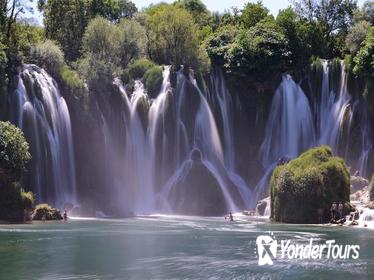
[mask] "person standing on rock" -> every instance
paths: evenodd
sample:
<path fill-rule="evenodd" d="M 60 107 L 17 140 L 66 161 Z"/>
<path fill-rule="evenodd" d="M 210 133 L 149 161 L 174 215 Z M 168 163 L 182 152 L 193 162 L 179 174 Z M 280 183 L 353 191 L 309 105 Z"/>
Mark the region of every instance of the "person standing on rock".
<path fill-rule="evenodd" d="M 336 219 L 337 206 L 336 202 L 333 202 L 330 211 L 331 209 L 331 220 L 333 221 L 337 220 Z"/>
<path fill-rule="evenodd" d="M 340 202 L 338 206 L 339 219 L 342 219 L 343 217 L 343 211 L 344 207 L 342 202 Z"/>

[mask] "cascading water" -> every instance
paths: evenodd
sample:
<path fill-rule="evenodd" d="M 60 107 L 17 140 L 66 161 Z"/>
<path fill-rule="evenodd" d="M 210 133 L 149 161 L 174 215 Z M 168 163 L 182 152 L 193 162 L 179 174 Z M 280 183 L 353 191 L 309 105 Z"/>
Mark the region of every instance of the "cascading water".
<path fill-rule="evenodd" d="M 74 155 L 70 117 L 66 103 L 64 99 L 60 94 L 57 84 L 44 70 L 34 65 L 24 65 L 23 69 L 19 75 L 17 89 L 10 95 L 9 100 L 11 108 L 15 108 L 10 117 L 11 121 L 23 130 L 27 139 L 30 144 L 32 157 L 30 177 L 30 189 L 34 191 L 38 202 L 47 202 L 52 203 L 58 207 L 63 207 L 64 203 L 77 203 Z"/>
<path fill-rule="evenodd" d="M 121 119 L 115 119 L 118 123 L 111 126 L 106 124 L 111 121 L 103 114 L 103 134 L 110 133 L 111 137 L 105 137 L 107 145 L 114 146 L 110 138 L 115 136 L 114 131 L 108 132 L 108 126 L 114 128 L 124 126 L 126 131 L 124 137 L 116 142 L 122 142 L 125 146 L 124 153 L 110 153 L 110 157 L 122 158 L 114 162 L 121 162 L 123 175 L 114 173 L 111 175 L 117 179 L 113 187 L 119 202 L 125 202 L 126 206 L 138 213 L 148 213 L 158 211 L 168 211 L 169 200 L 173 191 L 173 182 L 182 176 L 188 170 L 187 165 L 192 150 L 197 149 L 201 152 L 203 164 L 217 182 L 226 202 L 227 209 L 232 211 L 245 207 L 249 207 L 251 196 L 250 189 L 243 179 L 235 172 L 234 155 L 232 135 L 232 125 L 228 118 L 231 113 L 229 105 L 224 104 L 229 97 L 229 93 L 223 87 L 214 89 L 219 91 L 221 106 L 220 110 L 221 118 L 225 124 L 223 132 L 224 146 L 210 105 L 192 77 L 188 79 L 183 72 L 183 67 L 177 74 L 177 82 L 175 91 L 171 88 L 170 79 L 170 67 L 164 67 L 163 80 L 160 92 L 154 100 L 149 97 L 141 81 L 136 81 L 134 91 L 130 97 L 118 79 L 115 83 L 122 97 L 121 111 L 123 115 Z M 114 148 L 106 147 L 109 151 Z M 216 81 L 217 85 L 223 81 Z"/>
<path fill-rule="evenodd" d="M 234 126 L 233 119 L 234 113 L 233 106 L 234 106 L 231 94 L 228 90 L 222 70 L 217 68 L 212 71 L 210 78 L 210 89 L 208 92 L 209 100 L 212 107 L 216 106 L 219 113 L 219 118 L 222 122 L 222 128 L 224 152 L 224 162 L 228 175 L 239 191 L 247 209 L 253 207 L 254 199 L 250 186 L 245 181 L 237 172 L 235 164 L 236 160 L 235 155 L 236 153 L 234 141 Z"/>
<path fill-rule="evenodd" d="M 331 70 L 331 62 L 324 61 L 323 66 L 321 91 L 314 97 L 318 100 L 312 112 L 308 99 L 299 85 L 294 82 L 290 76 L 284 76 L 281 83 L 274 96 L 263 142 L 260 151 L 260 157 L 265 169 L 265 174 L 256 187 L 255 193 L 259 196 L 266 194 L 270 175 L 278 160 L 284 157 L 292 159 L 310 147 L 320 145 L 330 145 L 334 152 L 343 157 L 361 172 L 362 176 L 366 174 L 368 155 L 372 147 L 370 139 L 369 125 L 366 106 L 359 100 L 354 101 L 347 91 L 347 75 L 344 62 L 340 62 L 338 75 L 338 79 L 333 80 Z M 360 113 L 358 125 L 360 127 L 359 134 L 361 152 L 358 156 L 350 154 L 349 146 L 353 120 Z"/>
<path fill-rule="evenodd" d="M 282 81 L 275 94 L 271 107 L 270 115 L 266 129 L 265 137 L 260 149 L 260 154 L 263 165 L 266 169 L 283 157 L 293 158 L 299 155 L 301 152 L 310 147 L 315 143 L 315 134 L 313 120 L 309 102 L 299 85 L 296 84 L 289 75 L 283 76 Z"/>
<path fill-rule="evenodd" d="M 323 61 L 323 76 L 321 96 L 321 103 L 319 107 L 319 121 L 318 125 L 319 131 L 318 130 L 319 138 L 318 143 L 322 145 L 327 145 L 331 146 L 333 150 L 337 151 L 339 143 L 340 132 L 344 124 L 345 117 L 351 114 L 350 105 L 351 98 L 347 92 L 347 76 L 345 70 L 344 63 L 342 62 L 340 78 L 339 92 L 337 92 L 331 88 L 330 84 L 329 67 L 328 61 Z"/>
<path fill-rule="evenodd" d="M 323 74 L 320 106 L 317 112 L 318 126 L 317 125 L 319 135 L 318 144 L 323 145 L 328 145 L 332 147 L 333 151 L 346 159 L 357 170 L 359 170 L 362 176 L 366 176 L 368 154 L 372 147 L 370 139 L 369 124 L 369 120 L 367 116 L 367 107 L 361 99 L 355 100 L 349 95 L 347 87 L 347 75 L 344 62 L 340 62 L 340 68 L 339 81 L 335 87 L 331 81 L 332 71 L 331 62 L 323 61 Z M 359 128 L 360 149 L 361 151 L 359 155 L 351 154 L 350 143 L 352 124 L 354 117 L 358 118 L 356 124 Z"/>
<path fill-rule="evenodd" d="M 290 75 L 283 75 L 282 81 L 275 94 L 272 102 L 269 119 L 266 128 L 265 137 L 260 149 L 260 156 L 265 172 L 264 176 L 257 185 L 255 191 L 257 198 L 266 195 L 269 179 L 273 169 L 277 161 L 282 158 L 293 158 L 297 156 L 303 151 L 312 146 L 315 142 L 315 133 L 312 115 L 309 102 L 302 89 L 293 80 Z"/>

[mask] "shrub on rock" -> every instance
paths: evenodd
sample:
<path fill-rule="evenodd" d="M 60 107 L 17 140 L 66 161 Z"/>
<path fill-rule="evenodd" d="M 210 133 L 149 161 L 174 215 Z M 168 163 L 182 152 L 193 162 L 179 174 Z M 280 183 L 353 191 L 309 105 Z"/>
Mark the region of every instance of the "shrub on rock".
<path fill-rule="evenodd" d="M 326 146 L 312 148 L 297 158 L 284 165 L 278 166 L 273 172 L 270 183 L 271 199 L 271 216 L 272 220 L 280 222 L 297 223 L 318 223 L 321 217 L 323 222 L 329 221 L 330 217 L 330 209 L 333 202 L 344 202 L 347 207 L 351 208 L 348 204 L 350 191 L 350 176 L 343 159 L 333 156 L 330 148 Z"/>
<path fill-rule="evenodd" d="M 63 218 L 59 210 L 50 206 L 51 205 L 45 204 L 40 204 L 35 207 L 35 208 L 32 215 L 32 220 L 42 220 L 44 216 L 46 220 L 62 220 Z"/>

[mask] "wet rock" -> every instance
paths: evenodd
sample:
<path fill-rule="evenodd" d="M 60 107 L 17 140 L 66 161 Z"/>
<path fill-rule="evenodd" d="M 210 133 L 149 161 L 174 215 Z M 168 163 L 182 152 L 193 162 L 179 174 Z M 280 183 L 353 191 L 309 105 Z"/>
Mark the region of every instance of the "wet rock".
<path fill-rule="evenodd" d="M 221 188 L 219 182 L 212 172 L 208 168 L 201 159 L 201 154 L 199 150 L 195 149 L 191 154 L 191 160 L 186 161 L 183 166 L 180 174 L 172 184 L 172 188 L 169 194 L 168 200 L 174 213 L 187 215 L 210 216 L 222 216 L 228 212 L 228 208 L 226 204 L 225 198 Z"/>
<path fill-rule="evenodd" d="M 256 214 L 262 216 L 266 215 L 265 214 L 265 211 L 268 206 L 271 206 L 269 205 L 270 203 L 270 197 L 268 197 L 262 200 L 259 200 L 256 207 Z"/>
<path fill-rule="evenodd" d="M 369 181 L 366 179 L 362 177 L 358 176 L 351 176 L 350 185 L 351 183 L 351 193 L 355 192 L 359 190 L 360 190 L 369 185 Z"/>

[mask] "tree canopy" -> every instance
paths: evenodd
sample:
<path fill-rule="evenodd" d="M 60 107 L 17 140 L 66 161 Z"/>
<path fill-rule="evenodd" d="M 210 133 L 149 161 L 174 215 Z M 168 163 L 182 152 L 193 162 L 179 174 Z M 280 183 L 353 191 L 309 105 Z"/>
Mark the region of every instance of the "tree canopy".
<path fill-rule="evenodd" d="M 5 178 L 10 182 L 14 182 L 20 180 L 23 172 L 26 171 L 26 166 L 30 160 L 31 156 L 29 150 L 29 146 L 21 130 L 8 122 L 0 122 L 0 174 L 1 174 L 0 178 Z"/>

